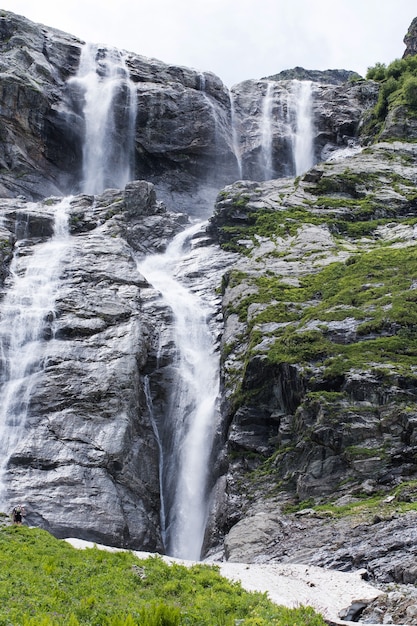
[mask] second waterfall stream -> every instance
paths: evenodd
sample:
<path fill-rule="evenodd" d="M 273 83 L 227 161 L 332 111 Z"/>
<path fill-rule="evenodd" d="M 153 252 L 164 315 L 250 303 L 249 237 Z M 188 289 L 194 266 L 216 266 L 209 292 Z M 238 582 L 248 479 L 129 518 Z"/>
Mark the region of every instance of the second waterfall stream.
<path fill-rule="evenodd" d="M 201 229 L 202 224 L 196 224 L 176 236 L 164 254 L 151 255 L 138 264 L 138 270 L 159 293 L 165 304 L 172 310 L 175 347 L 174 373 L 168 400 L 168 412 L 161 421 L 155 424 L 160 450 L 161 525 L 166 552 L 172 556 L 195 560 L 200 559 L 208 512 L 208 492 L 209 464 L 218 417 L 216 403 L 219 393 L 219 363 L 208 321 L 212 311 L 191 288 L 185 287 L 176 277 L 179 265 L 184 262 L 187 246 L 193 235 Z M 198 264 L 198 255 L 194 263 Z"/>

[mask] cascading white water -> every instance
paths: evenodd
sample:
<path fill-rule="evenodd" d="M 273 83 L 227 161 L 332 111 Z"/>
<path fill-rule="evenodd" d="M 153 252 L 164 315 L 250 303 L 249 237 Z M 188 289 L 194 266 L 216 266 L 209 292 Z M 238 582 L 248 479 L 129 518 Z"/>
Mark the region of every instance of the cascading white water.
<path fill-rule="evenodd" d="M 293 154 L 295 171 L 295 175 L 298 176 L 309 170 L 314 164 L 314 149 L 312 91 L 312 85 L 311 81 L 304 81 L 294 80 L 292 83 L 292 94 L 294 103 L 295 115 L 295 127 L 293 135 Z"/>
<path fill-rule="evenodd" d="M 0 362 L 1 366 L 0 387 L 0 509 L 4 510 L 6 503 L 5 475 L 9 458 L 15 449 L 24 429 L 31 395 L 41 371 L 47 343 L 44 337 L 45 329 L 49 318 L 53 313 L 61 266 L 69 241 L 68 217 L 67 212 L 71 198 L 66 198 L 55 206 L 55 220 L 54 233 L 51 239 L 34 247 L 32 254 L 19 256 L 19 245 L 11 263 L 8 290 L 0 306 Z"/>
<path fill-rule="evenodd" d="M 274 177 L 275 173 L 273 158 L 273 136 L 275 132 L 280 134 L 282 143 L 286 141 L 289 146 L 290 156 L 288 166 L 288 175 L 293 174 L 297 176 L 305 172 L 314 165 L 313 89 L 311 81 L 289 80 L 288 85 L 282 84 L 275 90 L 273 81 L 268 81 L 262 100 L 260 119 L 259 133 L 261 146 L 259 163 L 262 177 L 265 181 Z"/>
<path fill-rule="evenodd" d="M 182 285 L 175 277 L 176 265 L 185 258 L 184 247 L 193 234 L 201 228 L 201 224 L 197 224 L 176 236 L 164 254 L 149 256 L 137 266 L 139 270 L 153 287 L 159 291 L 163 299 L 173 312 L 176 351 L 175 374 L 170 395 L 168 413 L 164 418 L 164 424 L 158 424 L 162 458 L 161 467 L 162 528 L 167 554 L 197 561 L 200 557 L 208 511 L 207 484 L 209 473 L 208 464 L 212 449 L 214 433 L 217 423 L 216 401 L 219 393 L 219 366 L 218 357 L 213 348 L 213 341 L 207 321 L 210 312 L 194 292 Z"/>
<path fill-rule="evenodd" d="M 274 84 L 272 81 L 268 81 L 262 103 L 260 132 L 261 144 L 261 150 L 260 154 L 261 158 L 261 168 L 263 173 L 264 181 L 273 178 L 273 154 L 272 150 L 273 144 L 273 130 L 272 117 L 274 98 Z"/>
<path fill-rule="evenodd" d="M 84 95 L 84 104 L 83 111 L 85 127 L 85 134 L 83 148 L 83 171 L 82 192 L 96 194 L 109 187 L 123 188 L 132 177 L 134 165 L 134 143 L 137 106 L 135 85 L 130 79 L 125 60 L 121 52 L 115 49 L 104 49 L 92 44 L 86 44 L 82 50 L 78 73 L 69 82 L 79 87 Z"/>
<path fill-rule="evenodd" d="M 230 98 L 231 116 L 231 122 L 232 146 L 234 154 L 235 155 L 238 169 L 238 175 L 240 181 L 243 177 L 243 167 L 239 137 L 239 133 L 237 127 L 236 113 L 233 93 L 229 93 Z"/>

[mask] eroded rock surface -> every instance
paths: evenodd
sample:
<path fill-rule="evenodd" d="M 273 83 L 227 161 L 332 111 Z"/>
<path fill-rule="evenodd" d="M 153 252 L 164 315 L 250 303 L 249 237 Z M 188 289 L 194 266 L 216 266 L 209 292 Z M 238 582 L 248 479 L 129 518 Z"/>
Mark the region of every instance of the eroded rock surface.
<path fill-rule="evenodd" d="M 306 83 L 298 80 L 299 73 L 295 72 L 293 79 L 289 80 L 291 73 L 279 75 L 257 81 L 249 80 L 234 86 L 232 90 L 236 123 L 239 138 L 242 169 L 241 179 L 263 180 L 298 174 L 294 154 L 297 108 L 302 97 L 300 87 Z M 312 74 L 310 111 L 314 149 L 311 162 L 316 163 L 328 159 L 335 151 L 353 146 L 360 133 L 361 122 L 369 109 L 374 106 L 378 95 L 378 86 L 370 81 L 361 80 L 350 83 L 347 76 L 342 84 L 338 75 L 317 72 Z M 266 137 L 268 137 L 268 147 L 266 151 Z"/>
<path fill-rule="evenodd" d="M 239 182 L 221 191 L 209 230 L 223 246 L 241 255 L 222 282 L 225 331 L 223 338 L 223 407 L 230 427 L 226 436 L 229 468 L 223 477 L 223 496 L 212 523 L 213 551 L 218 537 L 225 533 L 225 554 L 230 560 L 260 562 L 270 560 L 304 562 L 339 569 L 365 568 L 377 584 L 413 584 L 415 532 L 415 508 L 416 450 L 416 404 L 414 364 L 406 355 L 414 344 L 413 323 L 406 314 L 415 292 L 414 270 L 408 270 L 402 282 L 400 266 L 416 258 L 414 220 L 416 183 L 414 169 L 417 156 L 414 142 L 379 143 L 349 158 L 319 164 L 298 180 L 284 179 L 261 183 Z M 362 517 L 335 518 L 335 513 L 346 505 L 361 512 Z M 296 507 L 307 509 L 305 517 L 284 512 Z M 395 347 L 405 332 L 408 338 L 402 349 Z M 385 346 L 382 361 L 373 348 Z M 396 316 L 401 301 L 405 315 Z"/>
<path fill-rule="evenodd" d="M 59 537 L 70 534 L 115 545 L 144 546 L 151 550 L 162 550 L 159 515 L 159 462 L 157 445 L 149 416 L 143 385 L 143 370 L 148 357 L 153 320 L 142 311 L 141 291 L 149 286 L 137 270 L 136 254 L 161 250 L 166 242 L 184 227 L 186 216 L 168 213 L 156 199 L 152 185 L 138 180 L 123 191 L 110 190 L 99 196 L 74 196 L 70 202 L 69 213 L 70 234 L 55 302 L 55 309 L 45 322 L 43 349 L 44 368 L 39 372 L 33 388 L 24 431 L 9 461 L 6 476 L 9 501 L 24 501 L 28 512 L 27 522 L 48 528 Z M 60 200 L 56 198 L 37 204 L 3 200 L 0 207 L 3 218 L 4 264 L 5 274 L 15 246 L 20 256 L 30 258 L 37 245 L 52 235 L 55 209 Z M 8 275 L 3 286 L 6 290 L 14 277 Z"/>

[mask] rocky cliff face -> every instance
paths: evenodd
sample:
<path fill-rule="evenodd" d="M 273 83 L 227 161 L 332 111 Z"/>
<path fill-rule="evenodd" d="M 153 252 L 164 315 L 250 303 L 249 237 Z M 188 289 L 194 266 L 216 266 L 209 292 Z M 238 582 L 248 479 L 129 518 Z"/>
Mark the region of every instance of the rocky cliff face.
<path fill-rule="evenodd" d="M 73 88 L 69 79 L 77 73 L 83 42 L 74 37 L 29 21 L 12 13 L 4 12 L 0 17 L 1 109 L 0 114 L 2 146 L 0 183 L 2 196 L 13 197 L 20 194 L 32 199 L 39 199 L 51 194 L 68 193 L 78 189 L 81 175 L 84 122 L 82 112 L 83 94 Z M 230 103 L 228 91 L 215 75 L 167 65 L 159 61 L 126 53 L 126 62 L 132 81 L 136 84 L 137 108 L 135 147 L 135 178 L 145 178 L 157 184 L 161 199 L 169 201 L 180 209 L 193 207 L 196 212 L 202 212 L 199 202 L 206 211 L 213 201 L 218 188 L 236 176 L 236 161 L 231 143 L 230 126 Z"/>
<path fill-rule="evenodd" d="M 404 51 L 403 58 L 409 56 L 413 56 L 417 54 L 417 18 L 414 18 L 409 28 L 407 33 L 404 38 L 404 42 L 406 46 L 406 50 Z"/>
<path fill-rule="evenodd" d="M 64 186 L 65 167 L 62 162 L 67 166 L 75 159 L 73 143 L 58 138 L 52 122 L 52 105 L 60 99 L 65 80 L 76 70 L 81 42 L 75 38 L 55 30 L 34 24 L 22 17 L 3 11 L 0 16 L 0 68 L 1 84 L 0 135 L 1 141 L 0 170 L 0 189 L 2 197 L 14 197 L 19 194 L 32 198 L 41 198 L 61 191 Z"/>
<path fill-rule="evenodd" d="M 270 113 L 274 116 L 271 129 L 273 166 L 269 176 L 294 175 L 294 166 L 291 151 L 291 136 L 294 131 L 294 114 L 290 103 L 295 87 L 292 80 L 282 80 L 279 76 L 259 81 L 248 81 L 236 86 L 231 95 L 215 75 L 167 65 L 159 61 L 124 52 L 130 79 L 135 86 L 137 108 L 134 143 L 134 178 L 149 180 L 156 185 L 159 198 L 173 208 L 201 215 L 209 214 L 219 188 L 239 178 L 263 179 L 262 150 L 265 116 L 264 104 L 267 86 L 272 80 L 274 101 Z M 85 133 L 84 94 L 72 81 L 78 70 L 83 42 L 74 37 L 29 21 L 12 13 L 3 12 L 0 18 L 0 51 L 2 102 L 0 113 L 1 153 L 0 189 L 3 197 L 22 195 L 29 199 L 40 199 L 49 195 L 82 191 L 82 145 Z M 337 148 L 345 147 L 357 136 L 362 113 L 376 101 L 377 89 L 372 83 L 347 84 L 349 73 L 323 73 L 321 82 L 314 85 L 314 162 L 326 158 Z M 310 74 L 312 80 L 320 81 L 320 73 Z M 295 77 L 301 76 L 299 67 Z"/>
<path fill-rule="evenodd" d="M 281 79 L 280 75 L 258 81 L 246 81 L 234 87 L 232 91 L 235 113 L 235 123 L 238 130 L 241 165 L 241 178 L 252 180 L 263 180 L 288 176 L 294 176 L 298 174 L 294 148 L 297 129 L 298 106 L 302 97 L 299 87 L 304 84 L 297 77 L 305 74 L 297 71 L 293 79 Z M 340 74 L 324 75 L 322 82 L 317 73 L 311 73 L 311 91 L 308 114 L 311 118 L 311 137 L 313 148 L 309 167 L 315 163 L 328 159 L 335 151 L 354 146 L 360 132 L 360 125 L 363 120 L 367 110 L 374 106 L 378 95 L 378 88 L 376 84 L 364 81 L 340 83 Z M 266 164 L 265 132 L 267 136 L 270 164 Z"/>
<path fill-rule="evenodd" d="M 219 194 L 207 234 L 200 231 L 190 246 L 207 250 L 198 272 L 188 259 L 178 271 L 181 280 L 212 303 L 211 329 L 222 354 L 222 423 L 216 434 L 219 455 L 213 458 L 211 512 L 204 548 L 233 560 L 292 560 L 342 568 L 364 567 L 378 580 L 414 583 L 415 510 L 417 470 L 414 309 L 417 269 L 415 256 L 416 184 L 415 118 L 403 102 L 389 110 L 375 142 L 366 127 L 380 90 L 377 81 L 347 81 L 343 71 L 320 76 L 302 71 L 241 83 L 230 95 L 217 77 L 126 53 L 125 60 L 138 102 L 134 136 L 134 177 L 145 179 L 98 195 L 76 194 L 69 202 L 70 246 L 63 263 L 55 309 L 44 321 L 45 363 L 29 402 L 27 423 L 7 465 L 8 500 L 27 502 L 28 520 L 64 535 L 162 551 L 159 493 L 159 452 L 145 383 L 151 381 L 153 407 L 161 422 L 165 413 L 173 359 L 172 313 L 137 270 L 137 258 L 162 250 L 189 220 L 182 212 L 204 215 L 219 187 L 230 182 Z M 0 150 L 1 272 L 3 302 L 11 283 L 10 264 L 13 256 L 30 259 L 37 245 L 51 237 L 57 196 L 80 189 L 84 132 L 83 95 L 69 79 L 77 74 L 82 44 L 78 39 L 5 12 L 0 16 L 1 64 Z M 308 80 L 313 161 L 294 179 L 297 88 Z M 394 531 L 398 538 L 394 547 L 387 537 Z"/>
<path fill-rule="evenodd" d="M 302 560 L 330 564 L 338 527 L 337 515 L 350 508 L 350 524 L 378 519 L 378 548 L 371 537 L 363 542 L 360 560 L 354 548 L 343 547 L 344 566 L 364 565 L 377 579 L 408 581 L 415 556 L 408 549 L 407 533 L 414 537 L 415 514 L 403 518 L 403 533 L 398 539 L 398 568 L 389 557 L 390 542 L 381 548 L 380 538 L 389 536 L 392 520 L 408 509 L 415 510 L 417 464 L 413 302 L 415 287 L 415 143 L 393 140 L 389 143 L 378 143 L 352 157 L 316 166 L 299 180 L 279 180 L 260 183 L 235 183 L 220 194 L 210 229 L 224 247 L 235 249 L 240 256 L 224 282 L 225 332 L 223 338 L 224 410 L 229 420 L 227 443 L 230 460 L 226 491 L 218 521 L 226 533 L 226 552 L 228 559 L 268 560 L 273 553 L 278 560 Z M 297 504 L 314 518 L 301 526 L 307 534 L 322 517 L 320 537 L 313 531 L 300 542 L 297 517 L 280 515 L 279 511 L 296 510 Z M 376 549 L 385 560 L 373 562 Z M 237 486 L 246 483 L 246 499 Z"/>
<path fill-rule="evenodd" d="M 135 251 L 156 251 L 184 225 L 187 216 L 169 213 L 156 201 L 152 185 L 138 182 L 130 184 L 124 191 L 109 191 L 100 196 L 76 196 L 71 201 L 69 209 L 70 238 L 55 303 L 55 310 L 45 322 L 43 349 L 44 368 L 38 375 L 31 395 L 25 429 L 9 460 L 6 477 L 9 501 L 25 501 L 28 513 L 28 522 L 50 529 L 59 537 L 71 534 L 116 545 L 143 546 L 151 550 L 162 550 L 159 521 L 158 451 L 146 404 L 142 372 L 150 351 L 151 318 L 142 311 L 141 293 L 148 285 L 137 269 Z M 3 200 L 1 204 L 3 249 L 13 244 L 20 256 L 30 258 L 37 246 L 52 234 L 54 209 L 58 198 L 34 205 L 14 200 Z M 10 285 L 7 277 L 4 290 Z"/>

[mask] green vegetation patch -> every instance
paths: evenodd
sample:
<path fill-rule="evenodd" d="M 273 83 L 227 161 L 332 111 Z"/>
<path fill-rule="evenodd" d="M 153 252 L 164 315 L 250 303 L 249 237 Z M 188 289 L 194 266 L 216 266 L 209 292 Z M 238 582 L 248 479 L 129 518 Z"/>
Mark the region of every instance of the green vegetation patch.
<path fill-rule="evenodd" d="M 401 215 L 396 205 L 389 206 L 376 200 L 371 192 L 362 198 L 350 198 L 343 195 L 345 188 L 339 177 L 322 177 L 322 187 L 313 190 L 319 194 L 316 200 L 307 202 L 305 207 L 284 208 L 276 210 L 264 209 L 248 211 L 245 219 L 238 223 L 227 224 L 220 227 L 220 241 L 223 248 L 249 255 L 253 246 L 259 246 L 260 238 L 284 238 L 296 236 L 300 228 L 306 225 L 327 226 L 334 235 L 355 239 L 373 234 L 378 227 L 395 221 L 399 224 L 415 225 L 417 219 L 411 215 Z M 410 189 L 410 181 L 406 181 L 407 187 L 400 192 L 407 194 L 402 210 L 406 210 L 409 203 L 415 202 L 415 198 Z M 349 183 L 349 194 L 357 195 L 352 186 L 364 181 L 364 176 L 352 175 L 352 179 Z M 340 195 L 323 195 L 325 190 L 328 193 L 332 192 Z M 349 178 L 349 170 L 345 174 Z"/>
<path fill-rule="evenodd" d="M 266 334 L 264 329 L 259 330 L 261 324 L 276 322 L 278 326 L 268 334 L 276 339 L 268 353 L 269 361 L 276 363 L 283 362 L 306 365 L 311 362 L 321 362 L 330 376 L 338 375 L 352 368 L 368 368 L 369 364 L 392 365 L 397 372 L 413 373 L 417 355 L 417 310 L 415 306 L 417 299 L 417 250 L 413 247 L 401 249 L 378 249 L 352 257 L 348 263 L 332 263 L 317 273 L 299 277 L 298 284 L 287 284 L 271 274 L 247 279 L 248 283 L 258 290 L 229 307 L 230 311 L 237 313 L 242 321 L 248 320 L 248 308 L 255 303 L 262 304 L 262 310 L 256 315 L 252 314 L 249 324 L 252 348 L 256 351 L 256 346 Z M 329 329 L 329 322 L 348 320 L 354 320 L 356 340 L 352 343 L 338 342 Z"/>
<path fill-rule="evenodd" d="M 364 520 L 372 519 L 376 515 L 381 518 L 390 517 L 394 514 L 404 514 L 410 511 L 417 511 L 417 481 L 402 482 L 402 483 L 390 491 L 378 494 L 369 495 L 365 493 L 358 493 L 351 497 L 350 501 L 344 504 L 339 504 L 337 500 L 330 500 L 324 503 L 318 504 L 312 499 L 288 504 L 283 508 L 283 512 L 288 514 L 295 513 L 306 508 L 310 508 L 320 515 L 331 518 L 355 517 Z"/>
<path fill-rule="evenodd" d="M 20 625 L 25 626 L 176 626 L 187 625 L 234 626 L 238 623 L 244 626 L 266 626 L 270 624 L 282 626 L 324 626 L 325 621 L 310 608 L 304 607 L 294 610 L 276 606 L 267 599 L 266 594 L 245 592 L 238 583 L 230 582 L 220 576 L 217 568 L 199 564 L 189 568 L 177 564 L 167 565 L 159 556 L 140 561 L 130 552 L 109 552 L 96 549 L 78 550 L 41 530 L 22 527 L 3 527 L 0 532 L 0 626 Z"/>
<path fill-rule="evenodd" d="M 369 68 L 367 74 L 366 78 L 380 83 L 380 88 L 378 100 L 372 112 L 371 127 L 378 129 L 381 125 L 388 113 L 393 109 L 399 106 L 406 106 L 410 116 L 417 116 L 417 56 L 407 56 L 406 58 L 395 60 L 387 66 L 381 63 L 377 63 L 374 67 Z"/>

